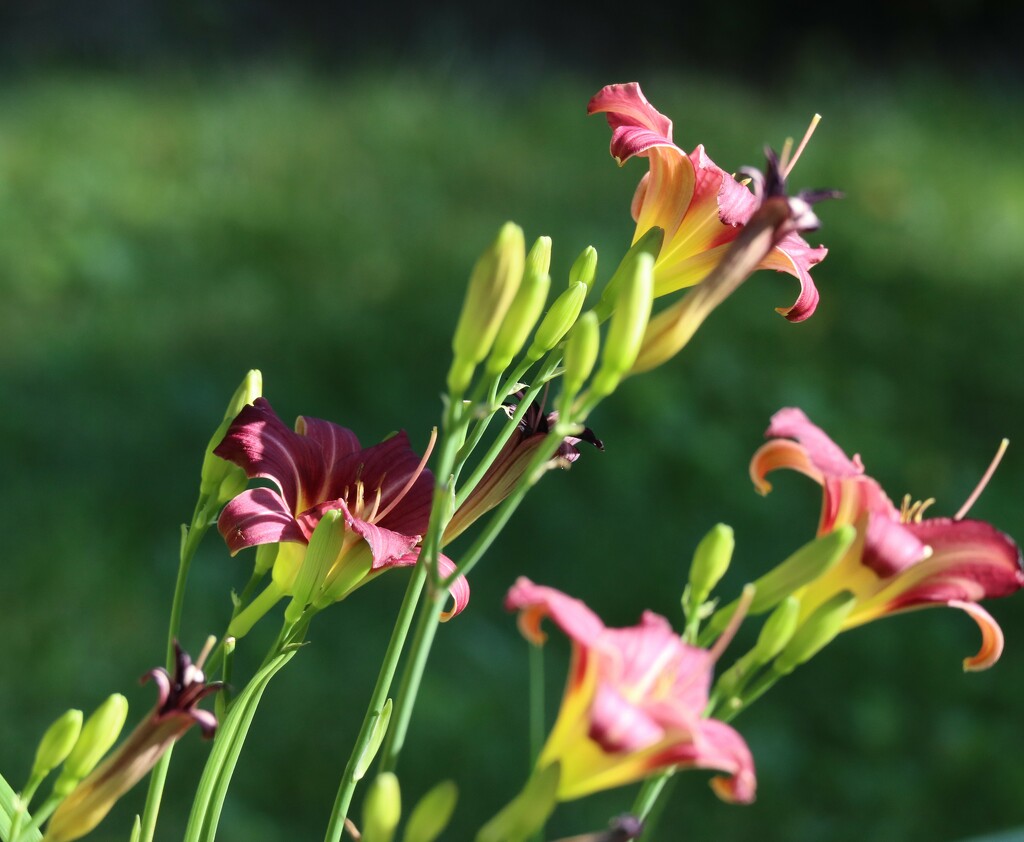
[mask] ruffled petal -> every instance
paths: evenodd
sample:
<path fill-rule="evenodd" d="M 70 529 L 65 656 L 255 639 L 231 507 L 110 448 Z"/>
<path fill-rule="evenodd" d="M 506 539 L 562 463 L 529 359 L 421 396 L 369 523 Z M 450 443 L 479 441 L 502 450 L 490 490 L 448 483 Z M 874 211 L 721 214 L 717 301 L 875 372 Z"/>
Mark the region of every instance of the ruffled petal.
<path fill-rule="evenodd" d="M 760 268 L 771 269 L 787 273 L 797 278 L 801 287 L 799 295 L 791 306 L 776 308 L 778 312 L 791 322 L 800 322 L 810 317 L 816 309 L 819 299 L 819 294 L 810 274 L 811 267 L 821 262 L 827 254 L 828 250 L 822 246 L 814 248 L 795 232 L 785 236 L 772 250 L 759 265 Z"/>
<path fill-rule="evenodd" d="M 277 484 L 291 512 L 298 513 L 320 502 L 318 494 L 324 483 L 325 467 L 319 445 L 314 441 L 289 429 L 274 412 L 268 401 L 260 396 L 253 404 L 245 406 L 230 426 L 224 439 L 214 450 L 214 454 L 243 468 L 249 478 L 268 478 Z"/>
<path fill-rule="evenodd" d="M 505 605 L 506 610 L 520 612 L 518 623 L 522 634 L 533 643 L 540 644 L 547 639 L 540 626 L 544 617 L 550 617 L 570 639 L 585 647 L 594 644 L 606 629 L 603 622 L 581 601 L 550 587 L 536 585 L 526 577 L 519 577 L 506 596 Z"/>
<path fill-rule="evenodd" d="M 590 719 L 589 736 L 607 752 L 621 752 L 638 751 L 658 742 L 664 735 L 664 727 L 633 701 L 625 697 L 615 685 L 602 680 L 597 687 L 590 709 Z"/>
<path fill-rule="evenodd" d="M 245 548 L 262 544 L 278 543 L 284 541 L 307 543 L 309 538 L 293 516 L 285 499 L 271 488 L 255 488 L 243 492 L 231 500 L 225 507 L 218 520 L 218 528 L 232 555 Z"/>
<path fill-rule="evenodd" d="M 349 429 L 322 419 L 299 415 L 295 426 L 296 432 L 314 442 L 319 446 L 324 468 L 325 478 L 334 475 L 337 464 L 347 456 L 360 450 L 361 446 L 354 432 Z M 322 489 L 325 496 L 327 489 Z"/>
<path fill-rule="evenodd" d="M 603 88 L 589 101 L 587 109 L 587 114 L 606 113 L 609 125 L 613 131 L 610 152 L 620 165 L 634 155 L 642 155 L 653 146 L 672 146 L 672 121 L 656 110 L 646 99 L 637 83 L 612 84 Z"/>
<path fill-rule="evenodd" d="M 839 478 L 863 474 L 864 468 L 859 455 L 855 455 L 852 460 L 831 439 L 821 428 L 812 423 L 801 409 L 794 407 L 789 407 L 780 410 L 773 415 L 765 437 L 780 437 L 794 439 L 802 445 L 814 466 L 825 475 Z"/>

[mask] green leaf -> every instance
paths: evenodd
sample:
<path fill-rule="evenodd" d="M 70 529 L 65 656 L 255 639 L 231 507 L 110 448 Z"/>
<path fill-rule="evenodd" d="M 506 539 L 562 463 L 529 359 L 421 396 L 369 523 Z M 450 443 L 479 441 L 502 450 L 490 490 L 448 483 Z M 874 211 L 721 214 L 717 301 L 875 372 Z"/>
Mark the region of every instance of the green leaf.
<path fill-rule="evenodd" d="M 476 842 L 524 842 L 542 828 L 555 807 L 560 776 L 560 764 L 553 763 L 531 777 L 521 793 L 482 828 L 476 838 Z"/>
<path fill-rule="evenodd" d="M 185 833 L 184 842 L 212 842 L 216 833 L 220 815 L 233 772 L 256 710 L 263 693 L 272 677 L 293 658 L 298 648 L 291 648 L 275 657 L 257 673 L 237 698 L 226 719 L 220 726 L 213 747 L 202 776 Z"/>
<path fill-rule="evenodd" d="M 0 835 L 5 839 L 9 836 L 11 822 L 17 810 L 18 796 L 4 778 L 0 775 Z M 19 835 L 20 839 L 24 842 L 39 842 L 43 836 L 36 830 L 27 831 L 23 829 Z M 32 818 L 26 814 L 23 823 L 23 828 L 27 828 Z"/>
<path fill-rule="evenodd" d="M 386 734 L 390 720 L 393 706 L 392 699 L 388 697 L 374 723 L 372 733 L 365 749 L 357 762 L 353 775 L 355 781 L 361 780 L 365 775 L 376 755 Z"/>

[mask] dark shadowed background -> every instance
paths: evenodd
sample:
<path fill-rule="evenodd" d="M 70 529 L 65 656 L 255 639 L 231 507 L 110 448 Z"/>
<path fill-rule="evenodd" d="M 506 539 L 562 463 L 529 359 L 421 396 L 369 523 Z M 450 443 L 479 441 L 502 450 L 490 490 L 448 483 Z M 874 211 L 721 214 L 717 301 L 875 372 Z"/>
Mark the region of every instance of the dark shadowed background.
<path fill-rule="evenodd" d="M 510 795 L 526 773 L 526 649 L 500 599 L 520 573 L 583 598 L 611 624 L 632 624 L 647 607 L 680 621 L 678 602 L 693 545 L 717 521 L 736 527 L 737 559 L 722 589 L 726 598 L 813 535 L 820 498 L 806 479 L 780 476 L 767 500 L 752 492 L 746 467 L 774 410 L 797 404 L 863 461 L 893 496 L 937 497 L 934 513 L 951 515 L 974 486 L 1003 435 L 1015 444 L 973 513 L 1021 537 L 1023 386 L 1018 332 L 1024 297 L 1024 120 L 1014 19 L 993 3 L 904 4 L 902 12 L 769 6 L 550 9 L 528 4 L 487 12 L 450 4 L 322 8 L 321 4 L 124 2 L 74 6 L 43 2 L 0 6 L 0 528 L 3 532 L 0 693 L 0 772 L 20 787 L 41 730 L 69 705 L 90 710 L 112 691 L 127 692 L 136 720 L 153 699 L 134 679 L 162 659 L 180 523 L 191 515 L 202 449 L 245 370 L 262 368 L 267 396 L 285 419 L 308 413 L 347 425 L 367 444 L 402 426 L 421 448 L 438 416 L 451 332 L 471 263 L 507 218 L 553 238 L 556 285 L 585 245 L 598 247 L 603 282 L 633 233 L 627 207 L 644 164 L 616 168 L 603 119 L 584 117 L 586 100 L 605 83 L 635 79 L 675 125 L 680 146 L 702 144 L 726 170 L 759 163 L 762 146 L 801 132 L 815 110 L 826 116 L 792 183 L 843 188 L 847 199 L 820 207 L 829 257 L 815 272 L 822 303 L 811 321 L 791 326 L 771 311 L 796 296 L 792 278 L 761 272 L 713 316 L 682 357 L 628 383 L 592 419 L 608 450 L 542 482 L 474 578 L 471 608 L 441 633 L 400 773 L 408 806 L 438 779 L 454 777 L 463 792 L 449 839 L 463 840 Z M 745 809 L 717 803 L 700 772 L 681 777 L 657 840 L 960 840 L 1024 826 L 1020 697 L 1024 687 L 1024 623 L 1020 599 L 990 605 L 1007 634 L 1005 658 L 990 672 L 964 676 L 959 661 L 979 643 L 971 621 L 937 609 L 888 620 L 847 634 L 736 722 L 758 760 L 759 801 Z M 317 620 L 309 646 L 268 690 L 244 753 L 218 838 L 233 840 L 319 839 L 406 580 L 392 572 Z M 252 560 L 229 557 L 214 534 L 196 559 L 182 637 L 191 650 L 222 627 Z M 180 837 L 205 746 L 191 733 L 176 754 L 159 840 Z M 550 826 L 551 838 L 596 829 L 633 802 L 629 789 L 563 806 Z M 91 838 L 124 840 L 143 797 L 140 787 Z M 563 682 L 568 648 L 554 636 L 547 656 L 552 714 Z M 253 667 L 276 629 L 259 627 L 239 659 Z"/>

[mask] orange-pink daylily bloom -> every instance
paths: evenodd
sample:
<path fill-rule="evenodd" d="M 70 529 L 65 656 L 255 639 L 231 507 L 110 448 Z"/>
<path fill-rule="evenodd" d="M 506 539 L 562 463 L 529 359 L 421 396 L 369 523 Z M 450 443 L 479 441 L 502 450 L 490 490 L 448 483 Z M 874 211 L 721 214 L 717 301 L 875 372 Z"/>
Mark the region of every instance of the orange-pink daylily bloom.
<path fill-rule="evenodd" d="M 608 628 L 585 604 L 557 590 L 520 578 L 509 592 L 505 607 L 519 612 L 519 626 L 525 637 L 537 645 L 546 639 L 539 625 L 549 616 L 573 642 L 573 660 L 559 716 L 537 762 L 538 771 L 558 762 L 560 768 L 557 799 L 570 800 L 601 790 L 631 783 L 672 767 L 714 769 L 727 774 L 711 781 L 716 793 L 725 800 L 747 803 L 754 799 L 756 784 L 752 757 L 742 737 L 726 723 L 702 717 L 708 701 L 714 658 L 710 652 L 684 643 L 665 618 L 646 611 L 637 626 L 619 629 Z"/>
<path fill-rule="evenodd" d="M 889 614 L 943 604 L 963 610 L 976 621 L 982 633 L 981 651 L 964 661 L 964 669 L 979 670 L 993 665 L 1003 649 L 1003 633 L 993 617 L 976 603 L 981 599 L 1009 595 L 1024 586 L 1020 552 L 1013 540 L 983 521 L 954 518 L 922 518 L 923 509 L 932 502 L 896 507 L 875 480 L 865 474 L 859 455 L 851 459 L 798 408 L 785 408 L 774 415 L 766 434 L 771 439 L 756 452 L 750 466 L 751 479 L 762 495 L 771 490 L 765 476 L 778 468 L 790 468 L 806 475 L 822 485 L 824 497 L 818 535 L 848 524 L 857 526 L 857 539 L 843 558 L 822 576 L 798 591 L 804 616 L 840 591 L 850 591 L 857 600 L 843 627 L 851 628 Z"/>
<path fill-rule="evenodd" d="M 642 177 L 632 202 L 632 215 L 637 224 L 634 243 L 654 226 L 663 229 L 665 239 L 654 266 L 654 293 L 656 298 L 701 282 L 722 258 L 724 252 L 759 206 L 759 199 L 745 186 L 713 163 L 701 144 L 688 155 L 672 141 L 672 122 L 647 101 L 637 83 L 608 85 L 591 98 L 587 113 L 606 113 L 612 131 L 611 154 L 621 166 L 634 155 L 647 158 L 651 169 Z M 802 289 L 795 303 L 777 310 L 790 321 L 803 321 L 815 311 L 819 297 L 809 270 L 826 256 L 827 248 L 813 248 L 793 230 L 776 243 L 758 267 L 787 272 L 798 279 Z"/>

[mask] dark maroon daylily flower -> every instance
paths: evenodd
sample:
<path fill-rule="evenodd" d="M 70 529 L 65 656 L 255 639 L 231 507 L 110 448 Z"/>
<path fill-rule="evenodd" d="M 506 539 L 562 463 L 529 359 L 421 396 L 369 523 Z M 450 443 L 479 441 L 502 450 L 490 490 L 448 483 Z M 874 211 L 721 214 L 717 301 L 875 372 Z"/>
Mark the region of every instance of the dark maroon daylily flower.
<path fill-rule="evenodd" d="M 141 678 L 143 683 L 152 679 L 158 690 L 157 705 L 149 715 L 113 753 L 82 780 L 56 810 L 47 828 L 46 839 L 50 842 L 70 842 L 87 834 L 100 823 L 117 801 L 150 771 L 164 753 L 194 725 L 198 724 L 205 738 L 212 738 L 218 723 L 213 713 L 198 708 L 198 702 L 221 688 L 222 682 L 207 683 L 201 665 L 206 651 L 195 665 L 187 654 L 176 644 L 176 663 L 173 677 L 163 668 L 154 669 Z"/>
<path fill-rule="evenodd" d="M 214 453 L 244 469 L 249 478 L 269 479 L 277 488 L 251 488 L 231 500 L 222 512 L 217 526 L 233 554 L 244 548 L 264 544 L 283 543 L 274 566 L 274 585 L 282 596 L 291 592 L 313 531 L 326 511 L 339 510 L 345 519 L 346 539 L 320 590 L 334 602 L 385 569 L 416 564 L 419 542 L 429 523 L 434 478 L 425 465 L 430 452 L 418 458 L 403 430 L 378 444 L 362 449 L 353 431 L 321 419 L 299 416 L 294 432 L 283 423 L 263 397 L 242 409 Z M 468 600 L 468 585 L 460 578 L 451 588 L 457 614 Z M 456 567 L 443 555 L 438 561 L 441 574 L 450 574 Z M 351 572 L 365 567 L 364 573 L 354 577 Z"/>
<path fill-rule="evenodd" d="M 527 469 L 534 454 L 558 419 L 558 412 L 545 413 L 541 400 L 531 404 L 491 466 L 475 488 L 457 510 L 445 531 L 444 540 L 448 544 L 480 517 L 501 503 L 512 491 Z M 577 436 L 568 436 L 559 444 L 548 464 L 550 468 L 568 469 L 581 455 L 577 445 L 584 441 L 603 451 L 604 446 L 590 428 L 586 428 Z M 518 403 L 504 404 L 502 408 L 510 419 L 514 416 Z M 514 396 L 518 401 L 523 398 L 525 392 L 519 391 Z"/>

